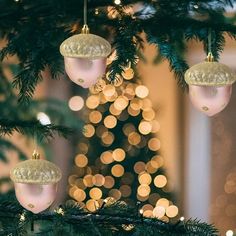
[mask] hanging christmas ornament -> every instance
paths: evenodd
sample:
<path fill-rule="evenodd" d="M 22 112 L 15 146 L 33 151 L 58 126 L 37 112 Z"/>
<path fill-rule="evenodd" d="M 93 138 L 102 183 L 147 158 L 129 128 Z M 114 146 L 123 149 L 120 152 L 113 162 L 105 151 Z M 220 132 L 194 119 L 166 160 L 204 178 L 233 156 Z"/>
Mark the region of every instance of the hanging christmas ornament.
<path fill-rule="evenodd" d="M 236 81 L 236 76 L 234 72 L 227 66 L 223 64 L 214 61 L 211 51 L 211 46 L 209 46 L 209 53 L 206 61 L 195 65 L 186 71 L 185 76 L 185 80 L 189 85 L 189 93 L 190 99 L 193 105 L 200 111 L 209 116 L 213 116 L 221 111 L 226 107 L 230 100 L 232 89 L 232 84 Z M 209 45 L 211 45 L 211 37 L 209 37 Z"/>
<path fill-rule="evenodd" d="M 96 84 L 97 80 L 103 76 L 105 72 L 106 66 L 106 58 L 111 52 L 111 46 L 109 42 L 103 38 L 94 34 L 90 34 L 89 29 L 87 23 L 87 0 L 84 0 L 84 25 L 81 33 L 73 36 L 67 39 L 61 44 L 60 48 L 60 52 L 64 57 L 65 66 L 65 70 L 70 79 L 77 84 L 83 87 L 83 88 L 87 88 L 95 84 Z"/>
<path fill-rule="evenodd" d="M 10 173 L 10 177 L 14 183 L 15 187 L 15 193 L 18 200 L 21 205 L 26 209 L 34 213 L 38 213 L 48 208 L 52 204 L 55 199 L 57 191 L 57 184 L 61 178 L 61 172 L 59 168 L 54 164 L 46 160 L 39 159 L 39 154 L 36 152 L 34 152 L 31 160 L 27 160 L 19 163 L 12 169 Z"/>

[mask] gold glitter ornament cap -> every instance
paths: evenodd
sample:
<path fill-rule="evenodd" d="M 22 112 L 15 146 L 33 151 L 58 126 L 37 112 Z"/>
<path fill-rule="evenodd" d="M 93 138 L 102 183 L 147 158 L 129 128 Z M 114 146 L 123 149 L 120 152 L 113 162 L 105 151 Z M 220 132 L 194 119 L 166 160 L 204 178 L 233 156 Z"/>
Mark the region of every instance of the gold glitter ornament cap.
<path fill-rule="evenodd" d="M 189 85 L 208 86 L 221 86 L 230 85 L 234 83 L 236 79 L 236 75 L 233 70 L 232 70 L 227 66 L 223 64 L 214 61 L 213 57 L 211 53 L 209 53 L 206 61 L 204 62 L 199 63 L 193 66 L 186 71 L 184 76 L 185 80 Z"/>
<path fill-rule="evenodd" d="M 89 33 L 89 29 L 87 25 L 85 24 L 80 34 L 77 34 L 70 37 L 61 43 L 60 48 L 60 53 L 65 57 L 80 58 L 95 59 L 104 58 L 108 56 L 111 52 L 111 46 L 109 42 L 103 38 L 99 36 L 92 34 Z"/>
<path fill-rule="evenodd" d="M 32 156 L 32 159 L 24 161 L 19 163 L 11 170 L 10 175 L 11 180 L 16 183 L 23 183 L 42 184 L 51 184 L 59 182 L 62 176 L 61 171 L 55 164 L 46 160 L 39 159 L 39 154 L 35 151 Z"/>

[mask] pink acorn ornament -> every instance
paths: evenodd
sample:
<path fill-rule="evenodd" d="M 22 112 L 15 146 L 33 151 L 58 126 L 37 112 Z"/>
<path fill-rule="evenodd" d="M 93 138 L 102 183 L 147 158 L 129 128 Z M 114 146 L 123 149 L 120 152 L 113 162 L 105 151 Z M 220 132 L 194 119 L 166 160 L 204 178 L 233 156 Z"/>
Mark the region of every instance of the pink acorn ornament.
<path fill-rule="evenodd" d="M 46 160 L 39 159 L 39 153 L 34 152 L 31 159 L 19 163 L 12 169 L 10 173 L 10 177 L 14 183 L 16 197 L 20 204 L 26 209 L 34 213 L 38 213 L 48 208 L 54 201 L 56 197 L 57 189 L 57 184 L 61 178 L 61 172 L 59 168 L 54 164 Z"/>
<path fill-rule="evenodd" d="M 103 38 L 99 36 L 89 33 L 89 27 L 85 24 L 83 28 L 81 33 L 73 36 L 67 39 L 61 44 L 60 48 L 60 52 L 64 57 L 65 66 L 65 70 L 70 79 L 75 83 L 83 87 L 84 88 L 88 88 L 95 84 L 104 74 L 106 69 L 106 60 L 107 56 L 111 53 L 111 46 L 109 42 Z"/>
<path fill-rule="evenodd" d="M 232 89 L 232 84 L 236 81 L 236 76 L 234 72 L 227 66 L 223 64 L 214 61 L 213 57 L 211 53 L 209 53 L 206 61 L 195 65 L 188 69 L 185 74 L 185 80 L 189 85 L 189 93 L 190 99 L 193 105 L 200 111 L 209 116 L 213 116 L 222 111 L 226 107 L 230 100 Z"/>

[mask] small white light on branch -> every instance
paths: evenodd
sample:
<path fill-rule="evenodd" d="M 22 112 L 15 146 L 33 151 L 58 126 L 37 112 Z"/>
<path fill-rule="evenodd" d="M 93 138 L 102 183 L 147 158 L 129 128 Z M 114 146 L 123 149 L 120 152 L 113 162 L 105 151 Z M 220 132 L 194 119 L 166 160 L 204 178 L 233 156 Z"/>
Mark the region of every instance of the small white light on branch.
<path fill-rule="evenodd" d="M 144 211 L 142 210 L 144 209 L 140 209 L 139 212 L 141 215 L 142 215 Z"/>
<path fill-rule="evenodd" d="M 234 234 L 232 230 L 228 230 L 226 233 L 226 236 L 233 236 Z"/>
<path fill-rule="evenodd" d="M 61 207 L 58 209 L 53 211 L 56 213 L 60 215 L 64 215 L 64 211 Z"/>
<path fill-rule="evenodd" d="M 180 217 L 180 221 L 184 221 L 186 219 L 183 217 L 184 216 Z"/>
<path fill-rule="evenodd" d="M 120 5 L 121 4 L 121 0 L 114 0 L 114 2 L 116 5 Z"/>
<path fill-rule="evenodd" d="M 42 125 L 47 125 L 51 124 L 51 121 L 48 115 L 42 112 L 40 112 L 37 114 L 37 118 Z"/>
<path fill-rule="evenodd" d="M 106 199 L 104 199 L 104 203 L 107 203 L 109 201 Z"/>
<path fill-rule="evenodd" d="M 20 215 L 20 220 L 21 222 L 25 221 L 26 217 L 25 219 L 25 214 L 24 213 Z"/>

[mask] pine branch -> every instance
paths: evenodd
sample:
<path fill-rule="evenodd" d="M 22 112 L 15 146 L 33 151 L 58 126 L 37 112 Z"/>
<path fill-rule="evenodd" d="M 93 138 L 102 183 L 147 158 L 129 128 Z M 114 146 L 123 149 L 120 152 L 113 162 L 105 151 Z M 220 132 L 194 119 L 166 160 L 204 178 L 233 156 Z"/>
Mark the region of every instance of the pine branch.
<path fill-rule="evenodd" d="M 141 32 L 136 21 L 132 21 L 131 17 L 127 15 L 120 13 L 118 13 L 122 15 L 120 16 L 120 20 L 118 21 L 117 30 L 115 37 L 115 41 L 113 45 L 114 49 L 115 51 L 116 49 L 116 58 L 111 64 L 108 71 L 109 71 L 109 79 L 111 82 L 116 80 L 117 76 L 121 75 L 124 70 L 124 68 L 130 65 L 131 68 L 135 68 L 135 67 L 137 63 L 138 56 L 137 55 L 137 43 L 139 46 L 142 42 L 140 41 L 140 37 L 137 36 Z"/>
<path fill-rule="evenodd" d="M 14 230 L 19 229 L 27 231 L 27 228 L 30 222 L 34 222 L 38 224 L 41 222 L 45 225 L 47 221 L 50 225 L 38 233 L 51 233 L 51 235 L 58 235 L 58 232 L 66 232 L 70 235 L 81 235 L 100 235 L 135 235 L 140 236 L 151 235 L 177 235 L 182 236 L 186 235 L 199 236 L 214 236 L 218 235 L 218 231 L 211 225 L 194 220 L 188 220 L 187 222 L 167 223 L 154 218 L 146 218 L 139 214 L 133 209 L 118 202 L 109 206 L 105 206 L 101 209 L 99 209 L 95 212 L 88 212 L 82 209 L 77 204 L 73 205 L 66 205 L 59 210 L 52 212 L 45 212 L 35 215 L 23 209 L 16 203 L 2 200 L 0 203 L 0 222 L 4 219 L 8 219 L 16 223 L 10 227 L 2 230 L 2 232 L 6 232 L 10 233 Z M 20 219 L 20 215 L 24 214 L 24 220 Z"/>
<path fill-rule="evenodd" d="M 13 151 L 17 152 L 19 159 L 24 160 L 22 159 L 27 159 L 26 155 L 15 145 L 9 141 L 5 139 L 2 139 L 1 137 L 0 142 L 0 148 L 1 150 L 0 155 L 0 159 L 3 161 L 7 162 L 7 157 L 5 156 L 5 152 L 10 150 Z"/>
<path fill-rule="evenodd" d="M 43 125 L 37 120 L 25 121 L 19 120 L 15 120 L 3 119 L 4 118 L 0 119 L 0 134 L 3 135 L 12 135 L 14 131 L 15 132 L 18 132 L 24 135 L 30 136 L 32 137 L 36 137 L 40 140 L 47 140 L 53 137 L 55 132 L 62 136 L 66 137 L 73 132 L 72 131 L 72 130 L 66 127 L 55 125 L 50 124 L 48 125 Z"/>
<path fill-rule="evenodd" d="M 163 38 L 157 38 L 150 34 L 147 34 L 147 41 L 151 44 L 155 44 L 158 49 L 159 53 L 157 58 L 156 59 L 156 60 L 161 58 L 160 57 L 166 58 L 169 61 L 171 70 L 174 72 L 175 76 L 178 81 L 179 85 L 184 89 L 185 89 L 187 85 L 184 79 L 184 74 L 185 72 L 188 68 L 188 66 L 182 55 L 178 52 L 177 48 L 169 42 L 167 41 L 169 40 L 162 37 Z"/>

